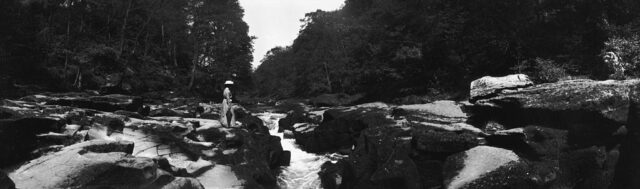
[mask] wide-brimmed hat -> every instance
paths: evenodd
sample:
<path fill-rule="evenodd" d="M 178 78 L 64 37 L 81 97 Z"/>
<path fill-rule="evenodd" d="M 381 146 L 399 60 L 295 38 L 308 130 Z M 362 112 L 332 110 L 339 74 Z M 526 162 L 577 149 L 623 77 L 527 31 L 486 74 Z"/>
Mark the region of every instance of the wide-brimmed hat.
<path fill-rule="evenodd" d="M 229 80 L 227 80 L 227 82 L 226 80 L 224 84 L 227 85 L 232 85 L 235 83 L 233 81 Z"/>

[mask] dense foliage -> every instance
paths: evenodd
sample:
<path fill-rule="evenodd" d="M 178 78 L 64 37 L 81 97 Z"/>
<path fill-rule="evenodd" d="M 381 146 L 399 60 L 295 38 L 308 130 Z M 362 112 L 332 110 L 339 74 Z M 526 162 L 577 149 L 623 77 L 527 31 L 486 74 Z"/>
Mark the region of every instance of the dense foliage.
<path fill-rule="evenodd" d="M 367 93 L 371 98 L 380 99 L 416 94 L 427 94 L 436 91 L 465 94 L 471 80 L 487 75 L 502 75 L 518 72 L 526 72 L 539 81 L 555 81 L 569 75 L 576 75 L 600 79 L 606 78 L 611 71 L 602 61 L 602 53 L 611 49 L 633 64 L 637 63 L 637 33 L 639 26 L 640 2 L 631 0 L 427 0 L 347 0 L 341 10 L 329 12 L 318 11 L 307 14 L 298 37 L 291 46 L 274 48 L 267 55 L 255 72 L 254 78 L 259 95 L 280 97 L 311 96 L 323 93 Z"/>
<path fill-rule="evenodd" d="M 0 4 L 0 57 L 0 76 L 17 84 L 37 84 L 59 90 L 80 89 L 98 89 L 106 87 L 114 87 L 133 92 L 164 91 L 191 91 L 206 94 L 219 90 L 223 81 L 236 75 L 235 79 L 246 86 L 250 83 L 252 40 L 247 34 L 248 26 L 242 19 L 243 11 L 237 0 L 38 0 L 2 0 Z"/>

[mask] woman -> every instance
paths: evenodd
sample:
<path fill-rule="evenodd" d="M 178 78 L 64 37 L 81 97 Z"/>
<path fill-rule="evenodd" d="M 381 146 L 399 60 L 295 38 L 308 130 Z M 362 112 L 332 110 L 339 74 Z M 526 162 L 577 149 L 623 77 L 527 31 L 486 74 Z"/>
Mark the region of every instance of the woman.
<path fill-rule="evenodd" d="M 230 89 L 232 85 L 233 87 L 233 81 L 227 80 L 224 84 L 225 86 L 225 90 L 224 88 L 223 92 L 222 111 L 220 116 L 221 118 L 221 124 L 226 127 L 233 127 L 235 122 L 235 113 L 233 112 L 232 105 L 232 95 Z"/>

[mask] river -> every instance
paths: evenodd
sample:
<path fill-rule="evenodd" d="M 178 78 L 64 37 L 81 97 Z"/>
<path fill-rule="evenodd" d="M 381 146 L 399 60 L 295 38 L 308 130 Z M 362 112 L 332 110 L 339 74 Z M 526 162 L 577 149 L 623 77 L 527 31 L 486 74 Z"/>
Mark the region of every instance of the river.
<path fill-rule="evenodd" d="M 278 184 L 281 188 L 292 189 L 317 189 L 322 188 L 320 179 L 318 173 L 320 170 L 322 164 L 328 161 L 336 162 L 338 160 L 346 156 L 335 153 L 321 154 L 308 153 L 299 148 L 297 144 L 295 144 L 295 139 L 284 138 L 283 133 L 278 133 L 278 120 L 287 116 L 285 114 L 267 112 L 253 114 L 263 120 L 266 126 L 270 128 L 270 134 L 281 138 L 281 142 L 283 149 L 291 152 L 291 158 L 290 165 L 281 167 L 281 171 L 278 177 Z"/>

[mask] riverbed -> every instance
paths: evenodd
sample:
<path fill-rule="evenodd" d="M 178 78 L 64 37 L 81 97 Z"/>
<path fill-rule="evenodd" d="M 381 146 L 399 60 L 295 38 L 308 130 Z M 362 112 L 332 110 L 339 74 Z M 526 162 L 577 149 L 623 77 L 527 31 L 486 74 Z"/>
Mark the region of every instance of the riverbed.
<path fill-rule="evenodd" d="M 253 114 L 260 118 L 270 130 L 270 134 L 281 138 L 281 142 L 283 149 L 291 152 L 291 160 L 289 166 L 281 166 L 280 173 L 278 176 L 278 184 L 280 188 L 297 189 L 317 189 L 322 188 L 320 179 L 318 173 L 320 170 L 322 164 L 328 161 L 336 162 L 338 160 L 347 156 L 335 153 L 321 154 L 309 153 L 304 151 L 295 143 L 295 139 L 291 138 L 285 138 L 283 133 L 278 133 L 278 121 L 286 116 L 286 114 L 267 112 Z"/>

